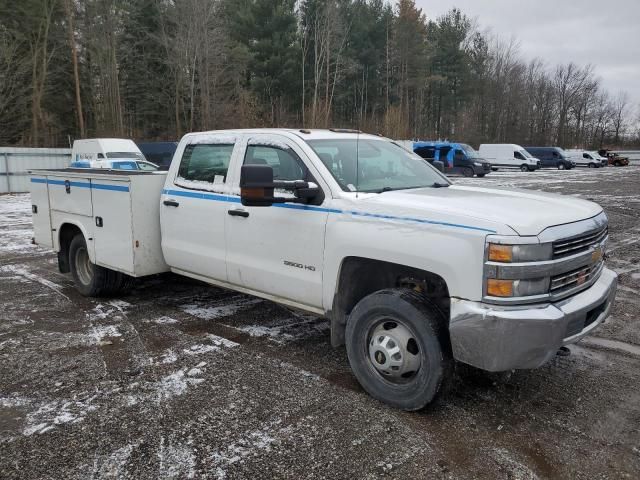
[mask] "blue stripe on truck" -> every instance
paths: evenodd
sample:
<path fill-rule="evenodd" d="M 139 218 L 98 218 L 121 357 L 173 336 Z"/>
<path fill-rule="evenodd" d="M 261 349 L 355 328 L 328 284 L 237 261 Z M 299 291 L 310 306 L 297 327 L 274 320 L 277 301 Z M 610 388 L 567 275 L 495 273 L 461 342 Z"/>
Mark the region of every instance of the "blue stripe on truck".
<path fill-rule="evenodd" d="M 120 191 L 125 192 L 129 192 L 129 187 L 125 185 L 97 184 L 88 182 L 69 181 L 69 185 L 73 187 L 82 188 L 86 188 L 100 190 Z M 31 178 L 31 183 L 43 183 L 53 185 L 66 185 L 66 181 L 62 180 L 58 180 L 39 178 Z"/>
<path fill-rule="evenodd" d="M 424 224 L 437 225 L 456 228 L 460 228 L 491 233 L 498 233 L 494 230 L 485 228 L 466 225 L 409 217 L 404 217 L 347 210 L 319 207 L 317 206 L 286 203 L 282 204 L 273 204 L 273 207 L 300 210 L 314 211 L 323 213 L 342 214 L 364 217 Z M 199 192 L 168 189 L 163 189 L 162 194 L 206 200 L 219 201 L 233 203 L 241 203 L 240 198 L 236 196 Z"/>

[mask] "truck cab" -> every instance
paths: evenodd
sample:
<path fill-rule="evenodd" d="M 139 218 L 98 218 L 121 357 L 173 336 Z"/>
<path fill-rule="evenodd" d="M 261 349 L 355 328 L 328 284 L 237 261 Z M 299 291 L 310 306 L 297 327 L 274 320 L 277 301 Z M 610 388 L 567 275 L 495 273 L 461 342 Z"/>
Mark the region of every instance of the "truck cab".
<path fill-rule="evenodd" d="M 69 169 L 32 172 L 32 207 L 36 243 L 57 251 L 60 272 L 70 272 L 78 292 L 88 296 L 113 295 L 127 286 L 125 279 L 170 271 L 214 285 L 270 300 L 330 319 L 332 346 L 345 345 L 349 364 L 362 387 L 375 398 L 401 409 L 416 410 L 428 405 L 452 377 L 454 360 L 488 371 L 537 368 L 552 359 L 560 347 L 576 342 L 593 331 L 608 317 L 615 297 L 618 276 L 604 265 L 608 238 L 608 218 L 599 205 L 579 198 L 539 192 L 456 185 L 422 158 L 383 137 L 344 130 L 253 129 L 189 133 L 181 139 L 168 172 L 121 171 L 101 169 Z"/>
<path fill-rule="evenodd" d="M 422 141 L 413 142 L 413 151 L 432 164 L 435 160 L 443 163 L 445 173 L 452 174 L 461 174 L 466 177 L 482 177 L 491 172 L 491 164 L 483 158 L 469 145 L 461 143 Z"/>

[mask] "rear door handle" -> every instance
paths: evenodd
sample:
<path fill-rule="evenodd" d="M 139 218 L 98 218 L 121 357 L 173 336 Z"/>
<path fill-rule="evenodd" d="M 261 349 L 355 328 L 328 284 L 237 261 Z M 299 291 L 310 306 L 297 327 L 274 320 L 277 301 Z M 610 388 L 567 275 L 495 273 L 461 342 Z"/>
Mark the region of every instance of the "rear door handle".
<path fill-rule="evenodd" d="M 228 214 L 231 216 L 235 216 L 244 217 L 244 218 L 249 217 L 249 212 L 245 210 L 237 209 L 235 210 L 228 210 Z"/>
<path fill-rule="evenodd" d="M 164 199 L 163 204 L 167 206 L 178 207 L 179 205 L 179 203 L 177 201 L 173 200 L 165 200 Z"/>

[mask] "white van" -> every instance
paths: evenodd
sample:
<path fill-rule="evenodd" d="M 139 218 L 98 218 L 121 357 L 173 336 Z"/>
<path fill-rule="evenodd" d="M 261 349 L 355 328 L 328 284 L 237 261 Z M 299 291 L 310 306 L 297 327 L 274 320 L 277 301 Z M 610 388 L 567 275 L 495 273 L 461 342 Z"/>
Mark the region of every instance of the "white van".
<path fill-rule="evenodd" d="M 72 162 L 89 161 L 94 161 L 120 159 L 135 160 L 146 161 L 145 157 L 135 143 L 129 139 L 105 138 L 90 139 L 75 140 L 73 144 L 72 153 Z"/>
<path fill-rule="evenodd" d="M 567 156 L 576 163 L 576 167 L 577 166 L 592 168 L 598 168 L 607 165 L 607 159 L 599 155 L 598 152 L 592 151 L 588 151 L 576 149 L 564 150 L 567 152 Z"/>
<path fill-rule="evenodd" d="M 534 171 L 541 167 L 538 159 L 534 157 L 522 147 L 516 144 L 481 144 L 479 150 L 480 157 L 491 163 L 493 168 L 500 167 L 518 168 L 523 171 Z"/>

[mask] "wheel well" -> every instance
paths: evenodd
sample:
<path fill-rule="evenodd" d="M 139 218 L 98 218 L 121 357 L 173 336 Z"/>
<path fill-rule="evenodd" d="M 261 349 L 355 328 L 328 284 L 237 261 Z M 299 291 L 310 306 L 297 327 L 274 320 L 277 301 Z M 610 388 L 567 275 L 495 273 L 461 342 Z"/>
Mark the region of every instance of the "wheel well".
<path fill-rule="evenodd" d="M 448 288 L 443 278 L 433 273 L 423 270 L 388 262 L 359 257 L 348 257 L 343 260 L 339 275 L 331 313 L 331 341 L 333 346 L 338 346 L 344 344 L 344 333 L 348 316 L 357 303 L 367 295 L 382 289 L 403 287 L 412 289 L 418 292 L 435 304 L 442 312 L 445 318 L 449 318 L 450 301 Z"/>
<path fill-rule="evenodd" d="M 59 240 L 58 263 L 59 271 L 62 273 L 68 273 L 70 270 L 69 249 L 72 239 L 78 234 L 83 235 L 83 234 L 79 227 L 73 224 L 66 223 L 61 226 L 59 232 Z"/>

